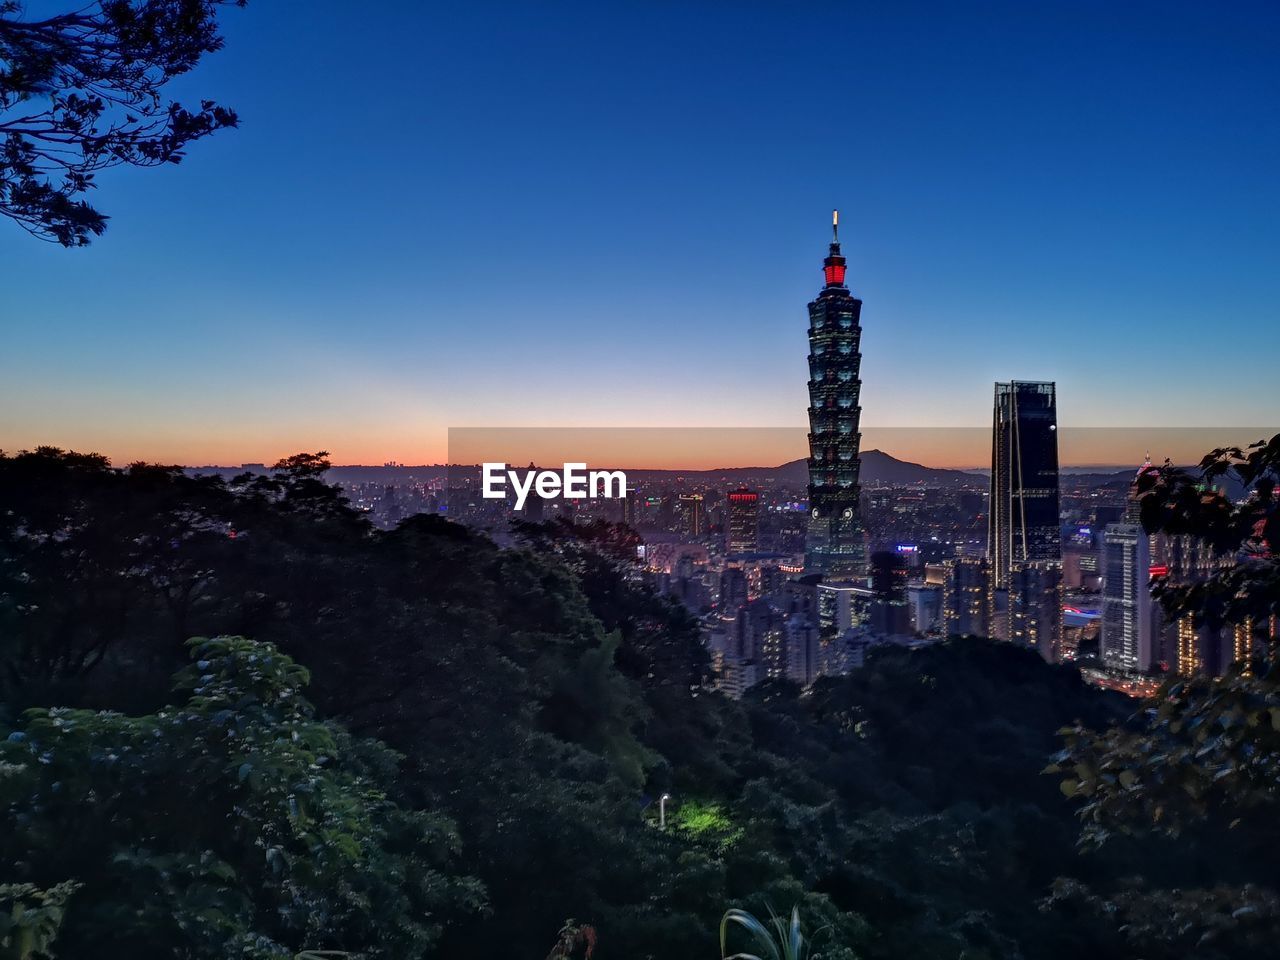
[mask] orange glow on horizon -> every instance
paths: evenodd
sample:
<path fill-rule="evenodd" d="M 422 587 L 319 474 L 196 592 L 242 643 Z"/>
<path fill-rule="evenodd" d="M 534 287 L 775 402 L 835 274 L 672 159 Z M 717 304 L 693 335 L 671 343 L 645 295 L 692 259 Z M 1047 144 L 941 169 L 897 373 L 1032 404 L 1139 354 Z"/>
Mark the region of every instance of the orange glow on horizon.
<path fill-rule="evenodd" d="M 629 469 L 710 470 L 718 468 L 773 467 L 807 456 L 807 436 L 804 428 L 692 427 L 478 427 L 427 431 L 419 443 L 392 428 L 339 437 L 318 429 L 303 431 L 267 428 L 255 431 L 154 434 L 145 441 L 125 435 L 19 438 L 2 446 L 8 454 L 42 444 L 107 455 L 116 466 L 138 461 L 196 466 L 238 466 L 243 463 L 271 463 L 297 452 L 327 450 L 334 465 L 479 463 L 485 460 L 548 464 L 581 461 L 596 466 Z M 1275 434 L 1275 428 L 1066 427 L 1059 430 L 1060 460 L 1064 467 L 1121 467 L 1139 463 L 1149 446 L 1157 463 L 1168 458 L 1179 464 L 1195 464 L 1209 450 L 1222 445 L 1245 445 Z M 938 468 L 983 469 L 989 466 L 990 427 L 969 427 L 867 427 L 862 430 L 862 451 L 879 450 L 901 460 Z"/>

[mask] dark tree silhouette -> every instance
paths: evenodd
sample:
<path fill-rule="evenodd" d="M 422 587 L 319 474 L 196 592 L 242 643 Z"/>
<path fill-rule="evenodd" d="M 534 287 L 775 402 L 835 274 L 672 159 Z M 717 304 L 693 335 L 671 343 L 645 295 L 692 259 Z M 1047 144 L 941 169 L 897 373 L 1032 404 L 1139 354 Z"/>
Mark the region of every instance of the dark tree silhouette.
<path fill-rule="evenodd" d="M 38 237 L 70 247 L 85 245 L 104 231 L 107 217 L 82 198 L 94 185 L 95 172 L 118 165 L 151 166 L 180 161 L 188 144 L 222 128 L 237 125 L 236 113 L 207 99 L 192 110 L 161 96 L 168 81 L 191 70 L 205 54 L 218 50 L 224 43 L 217 30 L 217 9 L 226 5 L 243 6 L 246 0 L 103 0 L 68 13 L 37 20 L 24 19 L 19 0 L 0 0 L 0 212 Z"/>
<path fill-rule="evenodd" d="M 1275 494 L 1280 475 L 1280 434 L 1247 447 L 1215 449 L 1202 460 L 1198 475 L 1167 465 L 1142 472 L 1135 483 L 1145 530 L 1192 538 L 1235 563 L 1190 585 L 1157 578 L 1151 586 L 1170 619 L 1188 617 L 1217 629 L 1225 624 L 1249 626 L 1258 640 L 1251 660 L 1235 664 L 1226 677 L 1177 678 L 1146 703 L 1132 723 L 1098 732 L 1079 722 L 1063 731 L 1066 746 L 1047 771 L 1061 776 L 1063 793 L 1079 800 L 1084 842 L 1095 847 L 1122 835 L 1187 837 L 1214 831 L 1248 837 L 1257 850 L 1273 850 L 1279 841 L 1280 773 L 1280 670 L 1269 624 L 1280 611 L 1280 515 Z M 1132 944 L 1146 951 L 1156 942 L 1174 950 L 1197 952 L 1209 944 L 1231 956 L 1247 956 L 1258 942 L 1273 943 L 1280 906 L 1273 879 L 1265 889 L 1228 873 L 1209 888 L 1150 890 L 1104 902 L 1083 887 L 1066 882 L 1055 891 L 1055 900 L 1080 913 L 1118 917 Z M 1214 487 L 1220 479 L 1232 479 L 1245 494 L 1235 501 Z"/>
<path fill-rule="evenodd" d="M 1153 591 L 1172 618 L 1188 615 L 1211 626 L 1251 623 L 1258 627 L 1280 613 L 1280 518 L 1276 491 L 1280 478 L 1280 433 L 1243 449 L 1237 447 L 1219 448 L 1202 458 L 1198 475 L 1167 465 L 1142 472 L 1135 484 L 1140 501 L 1142 523 L 1147 530 L 1191 537 L 1208 545 L 1216 554 L 1236 556 L 1237 562 L 1218 574 L 1194 584 L 1181 585 L 1162 578 L 1153 584 Z M 1214 486 L 1226 478 L 1247 494 L 1236 503 Z"/>
<path fill-rule="evenodd" d="M 1066 723 L 1097 731 L 1125 722 L 1133 703 L 1011 644 L 960 638 L 923 649 L 877 648 L 851 676 L 826 678 L 807 691 L 772 680 L 735 702 L 705 688 L 709 660 L 696 621 L 639 579 L 630 530 L 600 523 L 526 525 L 510 548 L 439 516 L 417 515 L 383 531 L 325 481 L 326 455 L 309 451 L 230 479 L 43 448 L 0 456 L 0 824 L 0 928 L 57 935 L 58 956 L 288 960 L 300 944 L 392 957 L 511 957 L 560 933 L 561 952 L 582 960 L 588 921 L 611 958 L 715 956 L 717 921 L 730 906 L 765 915 L 771 905 L 798 905 L 825 960 L 1015 960 L 1186 960 L 1265 956 L 1280 936 L 1274 771 L 1249 759 L 1280 756 L 1265 688 L 1215 683 L 1220 696 L 1185 721 L 1221 744 L 1198 760 L 1158 729 L 1133 746 L 1166 745 L 1214 773 L 1238 757 L 1226 782 L 1251 786 L 1258 803 L 1191 821 L 1176 840 L 1156 833 L 1077 850 L 1076 806 L 1042 770 Z M 1142 774 L 1138 790 L 1187 795 L 1183 783 Z M 1256 719 L 1238 736 L 1217 733 L 1247 711 Z M 669 792 L 667 830 L 657 828 L 658 797 Z"/>
<path fill-rule="evenodd" d="M 1153 829 L 1175 833 L 1216 813 L 1234 821 L 1256 810 L 1273 810 L 1280 801 L 1275 785 L 1280 765 L 1280 677 L 1273 645 L 1268 640 L 1250 661 L 1236 664 L 1226 678 L 1177 679 L 1144 709 L 1140 730 L 1118 727 L 1099 734 L 1078 726 L 1067 732 L 1067 747 L 1057 765 L 1066 775 L 1063 791 L 1083 799 L 1082 815 L 1089 839 L 1100 842 L 1117 830 Z M 1274 492 L 1280 476 L 1280 434 L 1246 448 L 1215 449 L 1202 460 L 1198 476 L 1169 466 L 1145 470 L 1134 482 L 1145 530 L 1193 538 L 1237 561 L 1214 574 L 1187 585 L 1158 577 L 1151 586 L 1171 620 L 1186 616 L 1215 628 L 1226 624 L 1250 626 L 1259 637 L 1268 637 L 1270 620 L 1280 613 L 1280 516 Z M 1246 494 L 1235 503 L 1214 486 L 1224 477 L 1235 480 Z M 1273 816 L 1264 818 L 1273 830 Z"/>

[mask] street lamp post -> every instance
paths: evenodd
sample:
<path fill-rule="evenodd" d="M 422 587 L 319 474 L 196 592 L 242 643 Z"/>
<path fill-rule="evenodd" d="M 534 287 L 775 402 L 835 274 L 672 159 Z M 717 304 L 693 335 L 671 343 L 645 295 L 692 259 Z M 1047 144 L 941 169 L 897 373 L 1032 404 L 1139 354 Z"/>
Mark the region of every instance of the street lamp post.
<path fill-rule="evenodd" d="M 666 802 L 670 799 L 670 794 L 664 793 L 660 798 L 660 829 L 665 829 L 666 818 L 665 811 Z"/>

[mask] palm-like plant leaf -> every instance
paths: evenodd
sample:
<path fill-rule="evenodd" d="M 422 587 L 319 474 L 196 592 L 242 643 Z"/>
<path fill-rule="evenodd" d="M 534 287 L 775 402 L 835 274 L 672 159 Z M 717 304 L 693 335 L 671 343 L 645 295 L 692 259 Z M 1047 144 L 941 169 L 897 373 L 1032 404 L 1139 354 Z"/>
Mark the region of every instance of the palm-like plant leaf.
<path fill-rule="evenodd" d="M 789 920 L 779 916 L 770 909 L 770 922 L 773 932 L 749 912 L 739 909 L 729 909 L 723 916 L 720 927 L 721 952 L 723 960 L 803 960 L 807 948 L 801 932 L 798 907 L 793 907 Z M 736 924 L 746 931 L 761 952 L 759 954 L 740 952 L 731 955 L 727 955 L 727 943 L 728 931 L 731 924 Z"/>

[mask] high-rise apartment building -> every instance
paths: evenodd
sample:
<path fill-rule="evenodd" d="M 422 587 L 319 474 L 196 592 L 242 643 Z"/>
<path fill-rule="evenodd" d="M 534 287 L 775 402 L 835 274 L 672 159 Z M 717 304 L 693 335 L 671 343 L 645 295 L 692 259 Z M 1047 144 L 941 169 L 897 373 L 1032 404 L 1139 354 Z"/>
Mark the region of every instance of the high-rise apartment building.
<path fill-rule="evenodd" d="M 911 628 L 918 633 L 926 634 L 935 630 L 942 622 L 942 607 L 943 585 L 916 581 L 908 585 L 907 598 Z"/>
<path fill-rule="evenodd" d="M 869 588 L 848 583 L 824 583 L 817 585 L 817 610 L 820 635 L 823 639 L 837 637 L 854 628 L 868 624 L 870 606 L 874 596 Z"/>
<path fill-rule="evenodd" d="M 720 574 L 718 610 L 721 617 L 731 619 L 736 617 L 738 610 L 747 604 L 749 597 L 749 588 L 746 573 L 740 567 L 728 567 Z"/>
<path fill-rule="evenodd" d="M 1010 574 L 1008 593 L 1009 640 L 1037 650 L 1046 662 L 1057 662 L 1061 659 L 1063 630 L 1062 607 L 1063 598 L 1062 565 L 1054 561 L 1029 561 L 1015 565 Z"/>
<path fill-rule="evenodd" d="M 707 528 L 707 522 L 704 498 L 701 494 L 694 493 L 679 495 L 679 508 L 683 530 L 686 535 L 697 538 L 705 535 Z"/>
<path fill-rule="evenodd" d="M 728 493 L 726 525 L 726 551 L 731 554 L 755 552 L 759 546 L 759 493 L 743 487 Z"/>
<path fill-rule="evenodd" d="M 945 562 L 945 577 L 943 591 L 943 631 L 946 636 L 973 636 L 986 637 L 990 635 L 991 596 L 990 565 L 986 559 L 972 557 L 959 557 Z"/>
<path fill-rule="evenodd" d="M 1157 625 L 1149 587 L 1151 564 L 1149 538 L 1141 526 L 1135 523 L 1111 523 L 1103 531 L 1101 565 L 1103 584 L 1100 646 L 1103 662 L 1108 668 L 1121 671 L 1145 671 L 1151 668 L 1155 659 Z"/>

